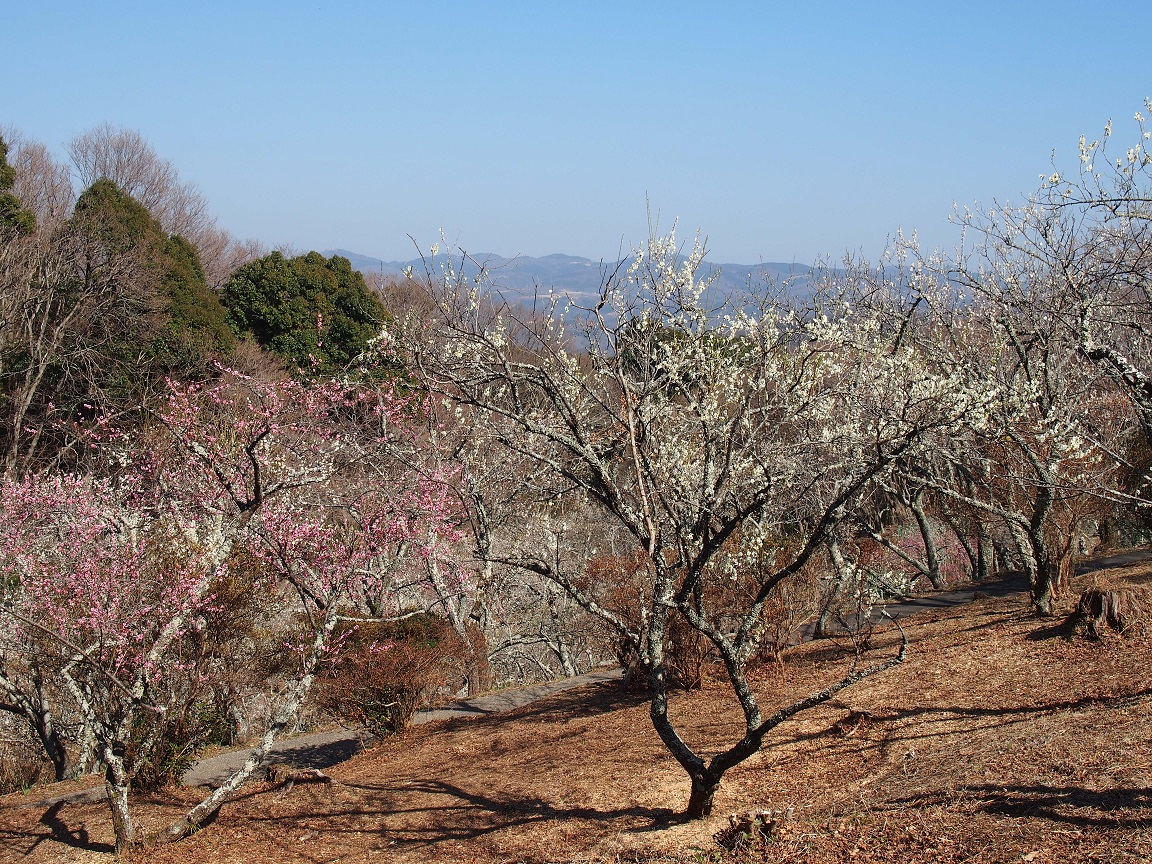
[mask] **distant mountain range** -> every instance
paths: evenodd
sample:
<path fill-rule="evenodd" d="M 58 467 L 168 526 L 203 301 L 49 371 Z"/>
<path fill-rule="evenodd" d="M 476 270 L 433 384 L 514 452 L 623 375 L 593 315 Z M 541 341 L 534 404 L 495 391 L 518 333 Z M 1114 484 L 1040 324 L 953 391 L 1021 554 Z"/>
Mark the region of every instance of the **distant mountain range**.
<path fill-rule="evenodd" d="M 582 305 L 595 302 L 603 279 L 616 267 L 617 262 L 598 262 L 587 258 L 554 253 L 543 257 L 519 256 L 511 259 L 492 253 L 473 254 L 463 268 L 470 279 L 478 270 L 477 262 L 484 265 L 492 276 L 495 285 L 509 300 L 520 301 L 531 298 L 536 292 L 546 293 L 551 289 Z M 706 261 L 700 276 L 717 273 L 712 289 L 723 296 L 771 283 L 790 282 L 789 293 L 795 298 L 809 294 L 814 268 L 802 265 L 768 262 L 753 265 L 735 264 L 714 264 Z M 429 265 L 435 274 L 447 259 L 442 254 L 434 260 L 386 261 L 343 249 L 333 249 L 322 252 L 327 257 L 337 255 L 347 258 L 355 269 L 369 276 L 400 277 L 409 267 L 417 274 L 423 274 Z M 459 259 L 453 258 L 452 263 L 459 267 Z"/>

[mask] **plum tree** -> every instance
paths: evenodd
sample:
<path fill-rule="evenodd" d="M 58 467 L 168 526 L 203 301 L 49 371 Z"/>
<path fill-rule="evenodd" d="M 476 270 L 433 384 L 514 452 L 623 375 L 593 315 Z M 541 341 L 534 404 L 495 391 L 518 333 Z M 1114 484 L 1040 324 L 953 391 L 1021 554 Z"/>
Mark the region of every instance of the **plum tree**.
<path fill-rule="evenodd" d="M 103 763 L 118 851 L 140 844 L 128 796 L 149 736 L 158 734 L 159 724 L 150 721 L 168 710 L 166 681 L 188 674 L 177 649 L 182 635 L 203 624 L 198 614 L 243 547 L 261 554 L 281 580 L 266 587 L 287 609 L 295 605 L 305 623 L 292 673 L 279 689 L 270 721 L 251 757 L 226 782 L 148 842 L 176 841 L 200 825 L 253 773 L 277 736 L 293 721 L 309 692 L 339 616 L 356 612 L 359 595 L 388 593 L 390 570 L 380 562 L 400 545 L 413 557 L 435 555 L 438 544 L 456 538 L 453 520 L 436 493 L 437 478 L 407 478 L 399 468 L 385 487 L 376 473 L 365 487 L 365 463 L 381 442 L 338 420 L 341 415 L 372 416 L 374 428 L 400 430 L 410 414 L 405 398 L 329 383 L 306 386 L 292 381 L 257 382 L 223 369 L 209 384 L 172 384 L 166 405 L 157 414 L 158 427 L 145 437 L 97 429 L 92 440 L 110 452 L 117 477 L 104 481 L 68 476 L 53 479 L 30 476 L 0 484 L 0 569 L 6 587 L 0 613 L 21 648 L 0 658 L 2 681 L 18 682 L 10 667 L 30 651 L 63 658 L 53 667 L 78 706 Z"/>
<path fill-rule="evenodd" d="M 794 577 L 877 479 L 963 416 L 976 423 L 986 400 L 979 388 L 948 373 L 939 374 L 917 353 L 848 308 L 831 301 L 803 313 L 772 302 L 746 298 L 708 307 L 708 281 L 696 278 L 704 253 L 699 245 L 680 258 L 674 235 L 653 238 L 604 283 L 596 307 L 585 310 L 577 341 L 565 323 L 565 301 L 555 296 L 547 314 L 525 317 L 450 271 L 439 291 L 439 314 L 409 333 L 409 363 L 424 385 L 466 413 L 486 460 L 506 453 L 532 466 L 533 486 L 520 501 L 525 522 L 536 528 L 492 545 L 488 559 L 532 571 L 557 583 L 584 609 L 601 619 L 637 657 L 651 690 L 650 715 L 658 735 L 692 779 L 688 816 L 707 816 L 723 773 L 758 750 L 767 732 L 786 719 L 903 657 L 852 670 L 828 687 L 765 718 L 746 671 L 764 633 L 763 611 L 777 586 Z M 745 735 L 707 760 L 682 738 L 669 714 L 669 648 L 677 626 L 699 633 L 719 658 L 745 719 Z M 642 559 L 643 587 L 635 592 L 628 615 L 618 614 L 604 598 L 605 585 L 587 581 L 583 562 L 596 546 L 595 536 L 576 536 L 580 508 L 590 508 L 600 523 L 619 533 Z M 740 606 L 732 607 L 726 587 L 737 574 L 754 582 Z"/>

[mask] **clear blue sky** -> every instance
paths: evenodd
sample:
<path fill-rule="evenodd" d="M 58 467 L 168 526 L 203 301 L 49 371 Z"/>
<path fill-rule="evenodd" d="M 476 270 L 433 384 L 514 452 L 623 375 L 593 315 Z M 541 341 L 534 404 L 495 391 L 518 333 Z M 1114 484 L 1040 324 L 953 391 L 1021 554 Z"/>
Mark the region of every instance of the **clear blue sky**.
<path fill-rule="evenodd" d="M 646 234 L 646 199 L 665 227 L 678 217 L 682 235 L 703 231 L 715 262 L 811 261 L 857 249 L 874 256 L 897 228 L 916 229 L 927 244 L 950 246 L 957 236 L 946 220 L 954 204 L 1019 199 L 1033 189 L 1055 150 L 1062 164 L 1074 164 L 1078 135 L 1095 136 L 1112 117 L 1121 143 L 1152 84 L 1148 52 L 1152 2 L 863 2 L 753 3 L 343 2 L 39 2 L 4 3 L 0 121 L 62 152 L 68 138 L 104 122 L 136 129 L 206 193 L 221 224 L 239 235 L 306 249 L 341 247 L 388 259 L 413 258 L 410 233 L 426 248 L 443 231 L 470 251 L 534 255 L 562 252 L 606 259 Z"/>

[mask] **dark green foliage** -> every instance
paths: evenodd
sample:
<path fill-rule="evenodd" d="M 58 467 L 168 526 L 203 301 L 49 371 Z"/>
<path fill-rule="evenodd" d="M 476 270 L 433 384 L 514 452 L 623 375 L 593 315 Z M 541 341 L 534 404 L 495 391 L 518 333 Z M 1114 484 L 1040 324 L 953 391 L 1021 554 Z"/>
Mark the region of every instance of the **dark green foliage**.
<path fill-rule="evenodd" d="M 218 294 L 208 285 L 195 247 L 179 235 L 171 235 L 163 245 L 164 271 L 161 280 L 161 291 L 167 302 L 168 321 L 162 338 L 169 349 L 187 361 L 194 362 L 205 355 L 231 351 L 236 341 L 226 322 L 225 311 Z"/>
<path fill-rule="evenodd" d="M 112 264 L 130 253 L 156 254 L 164 236 L 159 224 L 140 203 L 122 191 L 115 183 L 105 178 L 98 180 L 81 194 L 74 208 L 72 224 L 81 234 L 90 251 L 99 253 L 102 263 Z"/>
<path fill-rule="evenodd" d="M 35 229 L 35 217 L 32 212 L 22 207 L 20 200 L 11 192 L 15 182 L 15 170 L 7 161 L 8 146 L 0 135 L 0 228 L 14 229 L 18 234 L 25 235 L 29 234 Z"/>
<path fill-rule="evenodd" d="M 143 206 L 108 179 L 94 182 L 78 199 L 70 219 L 57 230 L 10 247 L 15 252 L 11 290 L 26 298 L 17 309 L 20 316 L 0 358 L 0 442 L 6 467 L 73 458 L 84 451 L 73 449 L 74 425 L 104 413 L 116 415 L 124 425 L 164 388 L 164 376 L 194 380 L 211 373 L 210 360 L 229 351 L 234 342 L 217 295 L 208 287 L 194 246 L 178 236 L 169 237 Z"/>
<path fill-rule="evenodd" d="M 71 219 L 58 233 L 44 240 L 64 264 L 52 272 L 39 291 L 32 287 L 30 296 L 39 298 L 38 305 L 29 309 L 36 325 L 55 335 L 56 351 L 37 354 L 34 343 L 27 343 L 32 350 L 12 365 L 19 373 L 10 380 L 18 388 L 28 379 L 22 370 L 43 374 L 42 385 L 31 397 L 30 417 L 43 417 L 45 433 L 52 430 L 51 416 L 62 426 L 107 411 L 120 413 L 140 403 L 140 388 L 145 385 L 149 344 L 157 337 L 163 318 L 156 293 L 159 269 L 157 254 L 164 234 L 143 207 L 108 180 L 99 181 L 83 192 L 75 205 Z"/>
<path fill-rule="evenodd" d="M 195 377 L 208 357 L 232 350 L 234 343 L 219 297 L 207 284 L 196 248 L 180 235 L 166 236 L 160 225 L 142 205 L 107 179 L 100 179 L 81 195 L 75 207 L 73 223 L 81 233 L 88 255 L 88 278 L 93 278 L 100 268 L 107 268 L 112 276 L 131 273 L 132 285 L 126 287 L 126 297 L 135 294 L 144 308 L 153 313 L 152 320 L 137 319 L 137 326 L 121 332 L 117 338 L 122 354 L 147 363 L 157 371 Z"/>
<path fill-rule="evenodd" d="M 251 339 L 306 373 L 323 374 L 345 368 L 364 350 L 386 314 L 383 306 L 367 287 L 361 274 L 353 270 L 348 259 L 338 256 L 326 259 L 316 251 L 290 259 L 275 251 L 240 268 L 224 286 L 223 298 L 229 324 L 238 337 Z"/>

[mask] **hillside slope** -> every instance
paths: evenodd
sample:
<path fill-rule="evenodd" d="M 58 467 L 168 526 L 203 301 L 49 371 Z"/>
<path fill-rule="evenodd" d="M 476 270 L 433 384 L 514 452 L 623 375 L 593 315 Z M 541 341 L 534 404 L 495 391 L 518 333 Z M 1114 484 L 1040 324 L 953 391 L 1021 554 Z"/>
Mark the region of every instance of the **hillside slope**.
<path fill-rule="evenodd" d="M 783 811 L 775 838 L 754 861 L 924 861 L 1037 862 L 1146 860 L 1152 856 L 1152 639 L 1139 633 L 1095 643 L 1065 640 L 1056 627 L 1031 617 L 1021 597 L 984 600 L 907 619 L 912 648 L 907 663 L 842 693 L 841 698 L 779 727 L 762 753 L 728 775 L 716 800 L 716 817 L 683 825 L 674 816 L 687 802 L 688 783 L 651 730 L 643 697 L 606 684 L 568 692 L 502 717 L 431 724 L 412 730 L 331 770 L 335 785 L 284 789 L 256 783 L 212 825 L 182 844 L 150 852 L 143 860 L 181 864 L 233 861 L 273 862 L 695 860 L 720 854 L 711 837 L 731 813 L 759 807 Z M 111 836 L 102 804 L 17 809 L 19 796 L 7 797 L 0 812 L 0 862 L 108 861 Z M 800 646 L 780 669 L 767 667 L 759 677 L 767 709 L 840 676 L 848 660 L 840 646 L 825 642 Z M 718 687 L 678 696 L 673 708 L 698 741 L 727 741 L 737 734 L 739 716 Z M 1148 582 L 1152 567 L 1144 565 L 1092 575 L 1102 580 Z M 176 801 L 159 795 L 142 811 L 158 825 Z M 877 653 L 894 650 L 895 634 L 876 639 Z"/>

